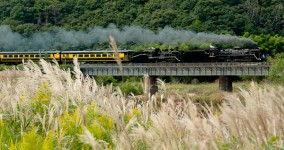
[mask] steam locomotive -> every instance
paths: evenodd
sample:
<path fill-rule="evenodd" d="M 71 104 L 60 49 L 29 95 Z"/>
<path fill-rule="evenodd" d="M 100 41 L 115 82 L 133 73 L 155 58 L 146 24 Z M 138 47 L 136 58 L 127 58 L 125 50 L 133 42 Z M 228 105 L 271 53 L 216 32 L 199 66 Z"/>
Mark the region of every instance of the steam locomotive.
<path fill-rule="evenodd" d="M 42 51 L 20 52 L 0 52 L 0 63 L 11 64 L 15 64 L 22 63 L 23 60 L 33 60 L 35 63 L 41 59 L 52 60 L 54 59 L 60 63 L 72 63 L 75 56 L 79 62 L 89 63 L 106 62 L 115 62 L 119 58 L 122 62 L 139 63 L 151 63 L 160 62 L 183 63 L 206 62 L 257 62 L 266 60 L 265 55 L 260 49 L 243 49 L 239 48 L 229 49 L 222 49 L 214 47 L 210 47 L 202 50 L 178 51 L 180 50 L 162 50 L 155 48 L 153 48 L 141 51 L 127 50 L 122 50 L 115 52 L 110 50 L 96 51 L 91 50 L 79 51 Z"/>

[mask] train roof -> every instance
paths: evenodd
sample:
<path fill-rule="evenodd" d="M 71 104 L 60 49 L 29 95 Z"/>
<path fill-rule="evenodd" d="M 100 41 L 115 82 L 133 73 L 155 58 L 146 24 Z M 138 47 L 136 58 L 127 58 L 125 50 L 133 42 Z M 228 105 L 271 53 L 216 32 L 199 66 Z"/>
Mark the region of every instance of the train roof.
<path fill-rule="evenodd" d="M 19 51 L 21 52 L 13 51 L 7 51 L 3 52 L 0 52 L 0 54 L 37 54 L 41 53 L 44 54 L 48 53 L 49 54 L 53 54 L 60 53 L 60 51 Z"/>
<path fill-rule="evenodd" d="M 61 53 L 65 54 L 68 53 L 114 53 L 114 51 L 112 50 L 94 50 L 96 51 L 89 50 L 85 50 L 83 51 L 62 51 Z M 133 52 L 133 50 L 118 50 L 118 52 L 125 53 L 129 52 Z"/>
<path fill-rule="evenodd" d="M 52 54 L 61 53 L 65 54 L 70 53 L 78 53 L 76 54 L 85 53 L 112 53 L 115 51 L 111 50 L 85 50 L 79 51 L 79 50 L 77 51 L 8 51 L 0 52 L 0 54 L 40 54 L 38 53 L 47 54 Z M 126 53 L 129 52 L 133 52 L 133 50 L 119 50 L 118 52 Z"/>

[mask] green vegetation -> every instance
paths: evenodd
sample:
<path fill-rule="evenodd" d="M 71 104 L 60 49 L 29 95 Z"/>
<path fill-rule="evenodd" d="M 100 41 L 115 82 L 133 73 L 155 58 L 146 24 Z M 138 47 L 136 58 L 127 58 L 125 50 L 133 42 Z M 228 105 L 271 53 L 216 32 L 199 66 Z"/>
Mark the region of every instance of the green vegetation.
<path fill-rule="evenodd" d="M 138 26 L 149 29 L 155 32 L 161 31 L 165 27 L 169 26 L 175 29 L 179 29 L 192 30 L 196 32 L 201 32 L 221 34 L 227 34 L 247 37 L 258 42 L 261 48 L 273 54 L 283 52 L 284 20 L 284 5 L 282 0 L 233 0 L 229 1 L 225 0 L 170 0 L 166 1 L 160 0 L 135 0 L 131 1 L 123 0 L 110 1 L 102 0 L 85 0 L 87 1 L 77 0 L 32 0 L 28 1 L 16 0 L 11 1 L 0 1 L 0 25 L 8 25 L 16 32 L 28 37 L 35 33 L 56 30 L 60 28 L 79 31 L 87 31 L 91 28 L 99 26 L 104 28 L 112 24 L 121 29 L 126 26 Z M 121 48 L 138 49 L 142 49 L 151 47 L 170 48 L 172 47 L 158 44 L 137 44 L 130 42 L 120 46 Z M 60 47 L 64 49 L 109 48 L 104 42 L 98 42 L 88 47 L 77 45 L 74 47 Z M 176 43 L 183 50 L 193 49 L 197 48 L 194 43 L 184 44 L 186 43 Z M 206 43 L 202 46 L 207 46 L 211 43 Z"/>
<path fill-rule="evenodd" d="M 9 65 L 0 64 L 0 71 L 6 70 L 10 70 L 13 69 L 13 66 Z"/>
<path fill-rule="evenodd" d="M 172 1 L 152 0 L 136 0 L 132 1 L 120 0 L 113 1 L 99 0 L 88 0 L 84 1 L 70 0 L 63 1 L 59 0 L 33 0 L 29 1 L 15 0 L 13 1 L 1 1 L 0 4 L 0 24 L 4 24 L 11 25 L 15 31 L 28 35 L 35 32 L 61 27 L 68 29 L 84 30 L 94 26 L 100 26 L 105 27 L 112 23 L 121 28 L 127 25 L 138 25 L 153 30 L 158 30 L 166 26 L 170 26 L 176 28 L 191 29 L 200 32 L 209 32 L 239 35 L 243 35 L 245 31 L 254 34 L 278 34 L 283 36 L 284 32 L 283 25 L 283 1 L 279 0 L 235 0 L 231 1 L 221 0 L 189 0 L 185 1 L 179 0 Z"/>
<path fill-rule="evenodd" d="M 274 36 L 261 34 L 262 35 L 249 35 L 249 33 L 245 33 L 243 37 L 246 37 L 253 40 L 258 43 L 259 47 L 263 50 L 265 50 L 268 54 L 273 55 L 274 55 L 278 53 L 283 53 L 284 51 L 284 38 L 283 36 L 275 35 Z"/>
<path fill-rule="evenodd" d="M 127 95 L 132 94 L 137 95 L 141 95 L 143 92 L 141 81 L 140 77 L 122 77 L 104 76 L 98 76 L 94 78 L 99 85 L 109 85 L 116 86 L 120 87 L 121 91 L 125 94 Z"/>
<path fill-rule="evenodd" d="M 123 0 L 110 1 L 102 0 L 24 0 L 15 0 L 11 1 L 0 1 L 0 25 L 9 25 L 12 29 L 28 38 L 37 33 L 44 31 L 54 31 L 60 28 L 69 30 L 84 31 L 97 26 L 106 27 L 113 23 L 120 29 L 128 25 L 140 26 L 158 32 L 166 26 L 198 32 L 235 35 L 248 38 L 257 42 L 261 48 L 271 55 L 275 55 L 275 59 L 269 60 L 273 65 L 268 78 L 274 85 L 265 83 L 258 85 L 254 83 L 242 82 L 234 85 L 234 89 L 242 87 L 232 93 L 217 92 L 217 84 L 200 83 L 198 79 L 166 77 L 162 80 L 173 81 L 177 83 L 167 85 L 159 79 L 159 92 L 151 97 L 143 90 L 145 85 L 137 78 L 94 77 L 94 79 L 83 76 L 76 64 L 72 66 L 66 65 L 52 65 L 44 61 L 39 64 L 29 63 L 16 66 L 0 65 L 0 149 L 95 149 L 243 149 L 283 149 L 284 127 L 284 88 L 283 57 L 284 47 L 284 8 L 282 0 L 180 0 L 135 0 L 131 1 Z M 161 49 L 175 49 L 173 45 L 153 44 L 138 44 L 130 42 L 120 46 L 135 49 L 143 49 L 151 47 L 157 47 Z M 206 47 L 212 43 L 204 43 L 198 47 L 193 44 L 177 43 L 181 50 L 185 50 Z M 100 42 L 89 47 L 78 45 L 71 49 L 102 48 L 108 48 L 108 43 Z M 10 38 L 3 34 L 0 38 L 0 45 Z M 180 84 L 178 82 L 192 83 L 190 85 Z M 71 47 L 63 45 L 63 50 Z M 253 78 L 245 77 L 243 79 L 251 80 Z"/>
<path fill-rule="evenodd" d="M 273 64 L 271 68 L 269 74 L 270 72 L 269 76 L 269 80 L 276 84 L 280 84 L 284 85 L 284 64 L 283 66 L 284 62 L 284 53 L 280 53 L 275 56 L 275 59 L 270 60 L 271 62 L 271 64 Z"/>
<path fill-rule="evenodd" d="M 283 137 L 284 102 L 283 98 L 284 88 L 280 86 L 273 86 L 266 84 L 261 89 L 255 82 L 250 85 L 243 83 L 239 86 L 246 85 L 245 89 L 242 88 L 234 93 L 215 93 L 214 88 L 218 85 L 201 84 L 199 91 L 196 85 L 190 85 L 191 87 L 186 93 L 184 87 L 177 88 L 172 85 L 167 86 L 163 81 L 158 80 L 160 91 L 150 98 L 146 92 L 144 96 L 126 96 L 117 88 L 110 85 L 101 87 L 94 79 L 82 76 L 77 64 L 74 65 L 74 72 L 60 70 L 59 66 L 42 61 L 39 66 L 30 62 L 22 66 L 25 71 L 11 70 L 0 72 L 1 85 L 0 90 L 0 149 L 21 149 L 25 150 L 34 149 L 158 149 L 162 147 L 169 149 L 251 149 L 280 149 L 284 146 L 282 141 Z M 192 93 L 199 92 L 206 94 L 202 96 Z M 135 80 L 130 78 L 128 82 Z M 115 80 L 109 77 L 109 80 Z"/>

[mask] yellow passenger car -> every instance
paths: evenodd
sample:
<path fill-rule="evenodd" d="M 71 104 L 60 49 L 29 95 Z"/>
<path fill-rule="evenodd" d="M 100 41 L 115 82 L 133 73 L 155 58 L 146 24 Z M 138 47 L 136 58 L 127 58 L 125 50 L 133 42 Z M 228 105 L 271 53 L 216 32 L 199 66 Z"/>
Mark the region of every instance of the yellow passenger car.
<path fill-rule="evenodd" d="M 115 62 L 116 60 L 116 56 L 115 52 L 111 51 L 64 51 L 62 52 L 61 53 L 61 59 L 62 63 L 68 63 L 72 62 L 74 57 L 76 57 L 77 58 L 79 62 Z M 119 51 L 118 54 L 121 61 L 129 61 L 127 53 L 127 51 Z"/>
<path fill-rule="evenodd" d="M 36 51 L 32 51 L 28 52 L 0 52 L 0 62 L 3 63 L 16 63 L 14 64 L 20 63 L 27 60 L 31 60 L 35 62 L 39 61 L 41 58 L 44 59 L 48 60 L 57 59 L 55 60 L 60 61 L 60 52 L 58 51 L 46 51 L 42 52 Z"/>
<path fill-rule="evenodd" d="M 35 62 L 39 61 L 41 58 L 47 60 L 51 60 L 55 59 L 57 62 L 62 63 L 72 63 L 74 58 L 76 57 L 80 63 L 81 62 L 91 63 L 98 62 L 116 62 L 117 57 L 115 52 L 111 51 L 61 51 L 63 52 L 57 51 L 31 51 L 29 52 L 0 52 L 0 63 L 18 64 L 23 62 L 24 59 L 24 61 L 31 60 Z M 118 52 L 118 58 L 123 62 L 127 62 L 130 60 L 129 57 L 129 52 L 131 52 L 126 50 L 122 50 Z"/>

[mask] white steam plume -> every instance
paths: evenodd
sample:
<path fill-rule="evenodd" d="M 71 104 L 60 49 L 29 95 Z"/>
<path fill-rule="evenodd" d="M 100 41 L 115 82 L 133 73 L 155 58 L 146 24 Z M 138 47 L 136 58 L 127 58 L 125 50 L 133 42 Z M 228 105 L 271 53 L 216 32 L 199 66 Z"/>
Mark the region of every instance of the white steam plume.
<path fill-rule="evenodd" d="M 71 30 L 59 29 L 52 31 L 48 31 L 44 32 L 36 33 L 28 37 L 22 35 L 18 33 L 12 31 L 10 27 L 3 24 L 0 28 L 0 50 L 8 50 L 12 51 L 19 50 L 27 50 L 50 49 L 64 47 L 75 47 L 82 46 L 89 47 L 97 43 L 107 43 L 109 35 L 113 36 L 118 44 L 125 44 L 130 42 L 144 44 L 150 44 L 159 43 L 165 45 L 173 45 L 178 46 L 178 44 L 195 43 L 193 44 L 200 45 L 206 43 L 224 44 L 245 45 L 253 45 L 257 44 L 253 41 L 245 38 L 240 38 L 236 36 L 226 35 L 219 35 L 211 33 L 197 33 L 193 31 L 187 30 L 177 30 L 170 27 L 166 27 L 158 32 L 154 32 L 148 29 L 136 26 L 127 26 L 120 30 L 115 25 L 110 25 L 106 28 L 99 27 L 95 27 L 86 31 L 79 31 Z"/>

